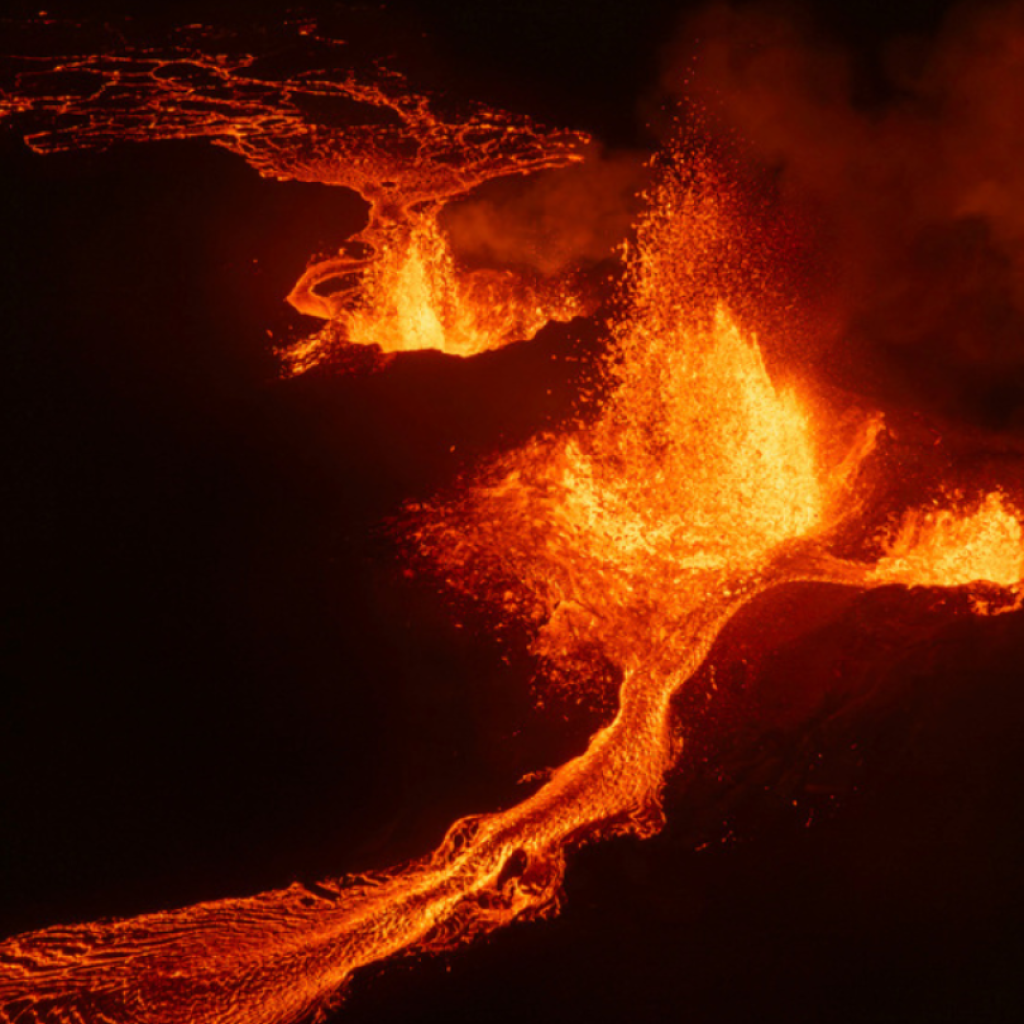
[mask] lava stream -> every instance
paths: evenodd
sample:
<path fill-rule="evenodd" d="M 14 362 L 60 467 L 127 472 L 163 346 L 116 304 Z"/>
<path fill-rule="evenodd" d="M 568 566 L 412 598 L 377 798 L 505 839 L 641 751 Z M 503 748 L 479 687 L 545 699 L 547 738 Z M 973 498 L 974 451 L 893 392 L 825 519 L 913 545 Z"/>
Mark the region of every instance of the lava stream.
<path fill-rule="evenodd" d="M 404 952 L 437 950 L 518 919 L 538 916 L 556 908 L 568 850 L 582 843 L 617 834 L 652 835 L 661 826 L 660 790 L 677 751 L 671 724 L 671 697 L 699 669 L 723 627 L 742 607 L 776 586 L 812 580 L 865 588 L 905 578 L 897 559 L 874 566 L 833 559 L 813 543 L 782 547 L 765 568 L 733 575 L 718 574 L 713 587 L 678 626 L 670 650 L 628 670 L 621 688 L 619 710 L 613 722 L 596 734 L 583 754 L 559 768 L 535 794 L 507 811 L 463 819 L 451 828 L 442 846 L 430 857 L 378 876 L 326 882 L 311 890 L 299 885 L 247 899 L 227 900 L 115 922 L 51 928 L 11 939 L 0 945 L 0 1019 L 6 1023 L 93 1021 L 145 1024 L 288 1024 L 332 1005 L 354 970 Z"/>

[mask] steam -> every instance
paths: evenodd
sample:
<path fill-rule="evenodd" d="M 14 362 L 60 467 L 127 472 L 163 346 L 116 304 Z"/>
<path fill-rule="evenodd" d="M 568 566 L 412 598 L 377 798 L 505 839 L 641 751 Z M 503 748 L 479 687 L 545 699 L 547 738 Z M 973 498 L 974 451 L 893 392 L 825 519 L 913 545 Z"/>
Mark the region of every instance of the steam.
<path fill-rule="evenodd" d="M 698 97 L 712 118 L 721 118 L 751 150 L 756 160 L 776 172 L 782 193 L 811 206 L 826 270 L 833 329 L 825 344 L 826 369 L 890 404 L 919 406 L 974 425 L 1024 433 L 1024 172 L 1024 3 L 953 9 L 933 39 L 893 39 L 869 55 L 830 39 L 788 8 L 715 6 L 692 21 L 669 54 L 663 84 L 670 95 Z M 865 89 L 864 56 L 875 60 L 875 80 Z"/>
<path fill-rule="evenodd" d="M 527 266 L 548 276 L 576 267 L 589 267 L 613 256 L 617 246 L 626 238 L 642 207 L 638 194 L 647 180 L 644 154 L 602 151 L 596 147 L 583 163 L 552 171 L 544 171 L 528 178 L 511 177 L 483 186 L 469 199 L 451 204 L 441 216 L 454 250 L 460 257 L 488 264 Z"/>

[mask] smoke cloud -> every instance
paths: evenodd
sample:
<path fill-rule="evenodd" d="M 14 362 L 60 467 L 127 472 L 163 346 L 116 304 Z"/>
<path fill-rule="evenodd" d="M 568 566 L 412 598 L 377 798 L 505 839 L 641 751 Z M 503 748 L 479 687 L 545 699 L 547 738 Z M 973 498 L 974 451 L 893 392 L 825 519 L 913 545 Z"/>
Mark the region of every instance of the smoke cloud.
<path fill-rule="evenodd" d="M 912 405 L 976 426 L 1024 433 L 1024 86 L 1024 3 L 953 8 L 934 37 L 891 39 L 867 52 L 828 37 L 792 8 L 715 6 L 691 21 L 667 55 L 663 84 L 668 94 L 695 99 L 714 120 L 722 120 L 758 162 L 774 171 L 783 194 L 809 208 L 819 228 L 824 282 L 827 278 L 832 328 L 823 357 L 833 377 L 890 403 Z"/>
<path fill-rule="evenodd" d="M 588 267 L 612 256 L 617 246 L 627 237 L 641 207 L 637 194 L 647 180 L 644 155 L 626 152 L 606 152 L 595 148 L 584 163 L 523 178 L 505 178 L 478 189 L 470 199 L 450 205 L 441 218 L 455 251 L 462 257 L 483 262 L 528 266 L 548 276 L 576 266 Z"/>

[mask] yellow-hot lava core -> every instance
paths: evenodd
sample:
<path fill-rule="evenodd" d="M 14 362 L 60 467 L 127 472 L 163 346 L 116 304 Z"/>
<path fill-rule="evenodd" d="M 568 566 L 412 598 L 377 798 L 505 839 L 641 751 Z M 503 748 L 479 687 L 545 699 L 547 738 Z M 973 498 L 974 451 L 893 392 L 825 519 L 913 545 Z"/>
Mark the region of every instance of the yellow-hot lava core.
<path fill-rule="evenodd" d="M 727 309 L 720 305 L 706 321 L 693 323 L 682 309 L 671 334 L 652 334 L 647 324 L 631 324 L 623 341 L 630 378 L 626 378 L 594 431 L 585 441 L 573 438 L 566 442 L 566 515 L 578 517 L 582 533 L 604 546 L 611 560 L 624 560 L 641 551 L 669 559 L 681 567 L 714 568 L 741 557 L 756 558 L 780 542 L 800 535 L 820 524 L 824 501 L 808 418 L 793 393 L 779 391 L 770 380 L 757 342 L 745 335 Z"/>

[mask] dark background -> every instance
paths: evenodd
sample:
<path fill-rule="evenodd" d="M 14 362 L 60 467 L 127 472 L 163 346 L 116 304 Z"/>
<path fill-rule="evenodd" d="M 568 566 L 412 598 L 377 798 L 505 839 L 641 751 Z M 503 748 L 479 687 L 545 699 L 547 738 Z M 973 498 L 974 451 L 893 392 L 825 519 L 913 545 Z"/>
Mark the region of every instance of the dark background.
<path fill-rule="evenodd" d="M 537 341 L 465 362 L 428 354 L 403 357 L 383 370 L 279 381 L 268 338 L 301 326 L 282 301 L 310 254 L 338 245 L 360 223 L 362 203 L 328 187 L 264 182 L 238 158 L 199 143 L 171 143 L 92 154 L 38 157 L 2 129 L 3 541 L 0 927 L 5 935 L 56 923 L 132 914 L 389 865 L 429 850 L 457 816 L 514 802 L 519 776 L 574 754 L 601 719 L 602 694 L 534 703 L 533 665 L 514 642 L 500 646 L 479 616 L 402 568 L 393 521 L 404 501 L 431 497 L 482 457 L 568 415 L 584 357 L 600 347 L 594 327 L 549 328 Z M 357 982 L 338 1020 L 565 1021 L 1015 1021 L 1020 1017 L 1022 933 L 1020 742 L 1024 735 L 1021 616 L 972 620 L 954 598 L 886 591 L 859 598 L 816 587 L 777 596 L 741 617 L 679 710 L 693 743 L 669 790 L 667 830 L 650 842 L 617 841 L 580 852 L 569 866 L 566 910 L 554 921 L 517 926 L 446 957 L 392 964 Z M 436 85 L 593 131 L 617 146 L 649 143 L 639 113 L 655 91 L 658 50 L 678 26 L 677 4 L 395 4 L 366 18 Z M 897 31 L 930 31 L 942 8 L 923 4 L 830 6 L 821 16 L 827 30 L 852 41 L 869 73 L 878 41 Z M 275 15 L 269 6 L 206 4 L 148 13 L 152 23 Z"/>

